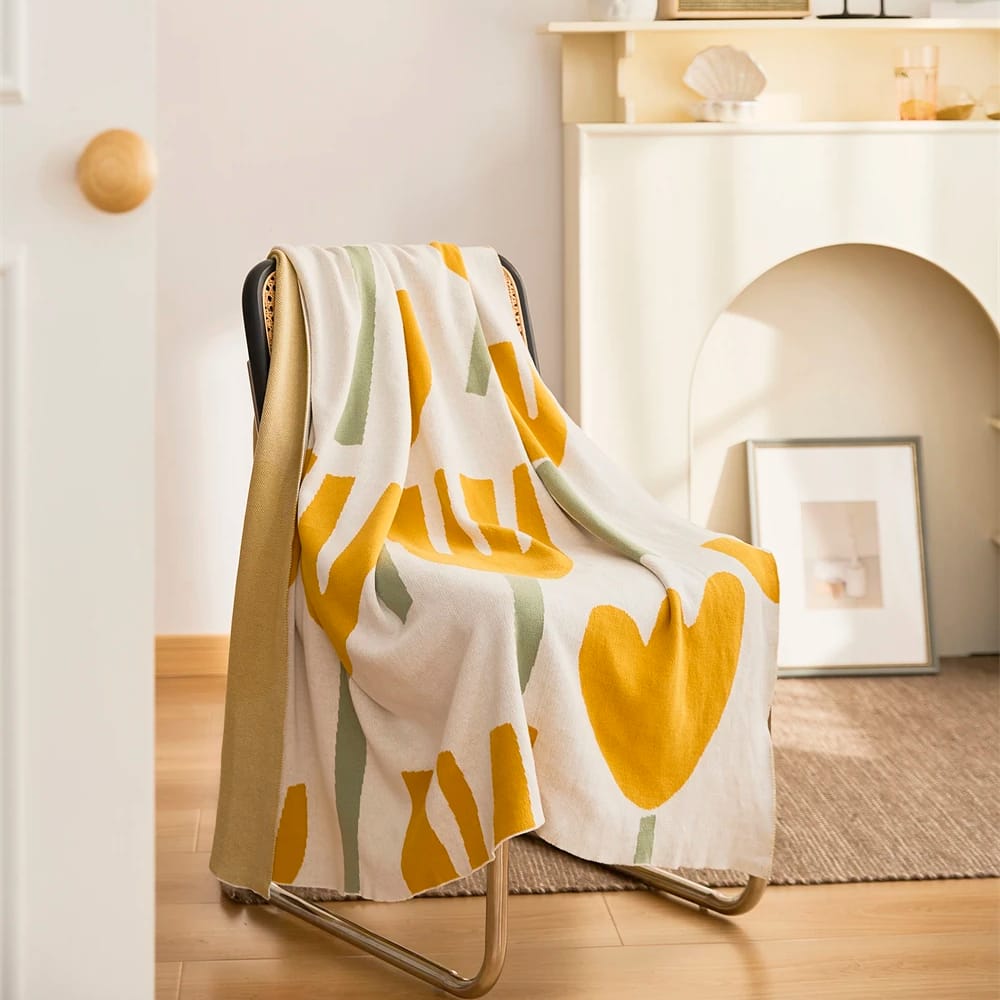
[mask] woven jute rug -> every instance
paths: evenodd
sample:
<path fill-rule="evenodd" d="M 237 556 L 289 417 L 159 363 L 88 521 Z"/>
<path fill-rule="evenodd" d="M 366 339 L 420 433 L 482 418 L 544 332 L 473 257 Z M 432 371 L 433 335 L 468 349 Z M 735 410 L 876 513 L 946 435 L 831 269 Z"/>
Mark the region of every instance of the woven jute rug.
<path fill-rule="evenodd" d="M 775 756 L 778 823 L 772 884 L 808 884 L 1000 876 L 1000 664 L 995 656 L 944 660 L 939 676 L 783 679 L 777 684 L 772 721 Z M 514 894 L 630 890 L 642 886 L 625 875 L 572 857 L 531 836 L 515 839 L 510 850 L 510 888 Z M 486 889 L 483 871 L 426 894 L 430 896 L 482 895 Z M 739 884 L 731 872 L 684 873 L 718 886 Z M 314 890 L 307 894 L 316 899 L 342 898 L 333 893 Z"/>

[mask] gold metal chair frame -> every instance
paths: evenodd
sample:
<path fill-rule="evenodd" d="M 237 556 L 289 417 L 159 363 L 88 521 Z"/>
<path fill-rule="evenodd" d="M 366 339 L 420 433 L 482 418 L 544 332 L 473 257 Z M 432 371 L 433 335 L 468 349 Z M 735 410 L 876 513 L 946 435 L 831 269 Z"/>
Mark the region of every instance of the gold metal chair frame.
<path fill-rule="evenodd" d="M 499 978 L 505 961 L 507 948 L 508 846 L 506 842 L 497 847 L 494 860 L 487 865 L 487 879 L 484 954 L 479 970 L 468 978 L 363 926 L 304 899 L 286 887 L 272 883 L 270 889 L 270 903 L 355 946 L 410 975 L 457 997 L 481 997 L 491 990 Z M 767 885 L 767 880 L 753 875 L 739 893 L 729 895 L 661 869 L 645 866 L 612 866 L 658 891 L 723 915 L 734 916 L 747 912 L 758 903 Z"/>
<path fill-rule="evenodd" d="M 497 982 L 506 959 L 509 873 L 509 843 L 497 845 L 494 858 L 486 867 L 484 954 L 479 970 L 469 978 L 363 926 L 307 900 L 288 887 L 271 882 L 268 900 L 281 909 L 358 948 L 417 979 L 457 997 L 471 998 L 485 996 Z M 749 911 L 758 903 L 768 883 L 764 878 L 750 875 L 747 885 L 736 894 L 728 894 L 662 869 L 644 866 L 610 866 L 668 896 L 725 916 L 736 916 Z M 261 307 L 268 343 L 273 327 L 275 278 L 272 273 L 263 285 Z M 512 306 L 521 335 L 527 339 L 525 313 L 516 281 L 505 267 L 505 273 Z"/>

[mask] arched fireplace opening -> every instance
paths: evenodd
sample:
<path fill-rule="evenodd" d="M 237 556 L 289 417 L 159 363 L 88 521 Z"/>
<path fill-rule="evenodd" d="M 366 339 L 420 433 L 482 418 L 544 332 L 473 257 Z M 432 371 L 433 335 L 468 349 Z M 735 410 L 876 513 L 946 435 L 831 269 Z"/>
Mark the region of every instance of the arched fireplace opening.
<path fill-rule="evenodd" d="M 802 253 L 768 270 L 737 296 L 708 332 L 694 369 L 690 402 L 690 508 L 692 518 L 714 529 L 749 538 L 748 498 L 744 441 L 748 439 L 831 438 L 919 435 L 923 439 L 924 509 L 928 549 L 928 572 L 938 651 L 947 655 L 998 649 L 1000 550 L 992 540 L 1000 527 L 1000 434 L 990 421 L 999 414 L 1000 342 L 996 326 L 966 287 L 943 269 L 917 255 L 882 246 L 844 243 Z"/>

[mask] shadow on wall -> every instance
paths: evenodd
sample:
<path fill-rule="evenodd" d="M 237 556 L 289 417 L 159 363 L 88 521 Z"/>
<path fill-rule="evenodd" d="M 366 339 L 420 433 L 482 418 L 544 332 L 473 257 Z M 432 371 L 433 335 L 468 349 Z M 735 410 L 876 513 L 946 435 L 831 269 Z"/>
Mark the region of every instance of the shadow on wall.
<path fill-rule="evenodd" d="M 924 507 L 929 550 L 930 583 L 940 649 L 946 653 L 996 649 L 1000 643 L 996 610 L 999 601 L 997 548 L 991 541 L 1000 504 L 1000 437 L 988 422 L 1000 409 L 1000 338 L 988 315 L 962 284 L 929 261 L 901 251 L 869 245 L 840 245 L 800 255 L 767 272 L 744 291 L 712 327 L 694 377 L 692 403 L 692 518 L 714 529 L 750 539 L 745 441 L 749 439 L 826 438 L 916 435 L 923 437 Z"/>

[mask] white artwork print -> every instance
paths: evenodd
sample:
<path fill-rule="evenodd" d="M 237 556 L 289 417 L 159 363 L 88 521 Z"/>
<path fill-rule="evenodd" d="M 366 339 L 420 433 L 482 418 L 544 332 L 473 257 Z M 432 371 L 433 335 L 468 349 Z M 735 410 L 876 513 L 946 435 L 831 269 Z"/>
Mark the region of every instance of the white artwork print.
<path fill-rule="evenodd" d="M 882 608 L 881 565 L 878 536 L 878 503 L 872 501 L 802 501 L 801 506 L 804 566 L 806 585 L 806 606 L 811 609 Z"/>
<path fill-rule="evenodd" d="M 757 509 L 755 542 L 775 554 L 781 581 L 781 620 L 778 659 L 780 668 L 928 667 L 931 661 L 914 446 L 912 442 L 877 444 L 770 444 L 759 442 L 752 447 Z"/>

